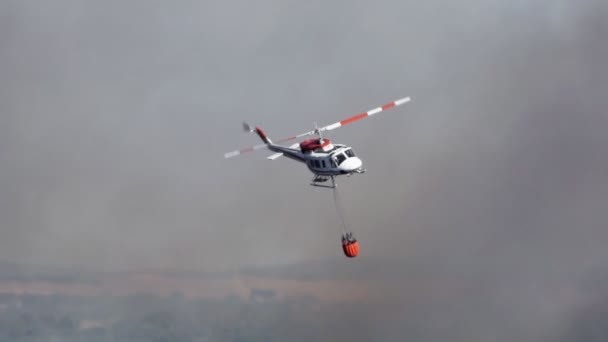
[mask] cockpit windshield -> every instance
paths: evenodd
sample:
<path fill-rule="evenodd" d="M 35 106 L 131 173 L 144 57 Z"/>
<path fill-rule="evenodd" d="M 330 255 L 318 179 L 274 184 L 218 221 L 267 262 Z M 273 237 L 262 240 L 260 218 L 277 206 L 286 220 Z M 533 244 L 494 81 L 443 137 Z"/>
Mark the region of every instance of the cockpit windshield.
<path fill-rule="evenodd" d="M 345 160 L 346 160 L 346 156 L 342 153 L 338 153 L 333 156 L 336 158 L 338 166 L 339 165 Z"/>
<path fill-rule="evenodd" d="M 334 154 L 333 157 L 335 158 L 337 166 L 338 165 L 339 165 L 347 159 L 355 156 L 354 152 L 350 149 L 348 149 L 343 152 L 339 152 Z"/>

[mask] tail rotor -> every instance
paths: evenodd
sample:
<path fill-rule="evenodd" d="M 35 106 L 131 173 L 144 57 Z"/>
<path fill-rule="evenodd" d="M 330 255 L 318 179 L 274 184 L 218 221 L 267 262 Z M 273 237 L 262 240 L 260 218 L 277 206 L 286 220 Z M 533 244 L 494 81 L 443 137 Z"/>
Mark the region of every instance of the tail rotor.
<path fill-rule="evenodd" d="M 247 123 L 248 122 L 243 121 L 242 126 L 243 126 L 243 130 L 247 133 L 251 133 L 254 132 L 254 128 Z"/>

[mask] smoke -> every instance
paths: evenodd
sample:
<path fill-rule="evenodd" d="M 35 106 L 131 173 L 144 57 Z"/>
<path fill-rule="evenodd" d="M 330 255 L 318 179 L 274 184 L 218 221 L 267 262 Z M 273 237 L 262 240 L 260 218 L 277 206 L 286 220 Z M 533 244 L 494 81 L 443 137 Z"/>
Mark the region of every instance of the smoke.
<path fill-rule="evenodd" d="M 568 319 L 589 289 L 582 285 L 591 274 L 605 272 L 606 251 L 606 145 L 608 76 L 607 7 L 602 1 L 470 1 L 466 3 L 391 1 L 381 3 L 263 2 L 222 3 L 139 1 L 82 2 L 65 0 L 48 3 L 32 1 L 5 1 L 0 4 L 0 214 L 3 231 L 0 247 L 1 260 L 113 271 L 148 269 L 212 271 L 314 262 L 330 278 L 339 269 L 320 261 L 340 257 L 338 224 L 330 193 L 308 188 L 310 173 L 289 160 L 266 161 L 264 152 L 224 161 L 222 153 L 260 142 L 239 130 L 242 119 L 264 128 L 272 139 L 310 130 L 313 122 L 328 124 L 403 96 L 412 96 L 412 103 L 331 133 L 330 139 L 352 145 L 369 173 L 339 181 L 346 217 L 363 250 L 349 272 L 371 277 L 400 290 L 390 298 L 401 305 L 394 311 L 368 306 L 379 318 L 364 327 L 372 340 L 405 338 L 502 341 L 543 339 L 559 330 L 555 326 Z M 412 270 L 433 280 L 426 298 L 410 283 Z M 358 262 L 365 260 L 392 260 L 385 264 Z M 594 286 L 606 286 L 602 278 Z"/>

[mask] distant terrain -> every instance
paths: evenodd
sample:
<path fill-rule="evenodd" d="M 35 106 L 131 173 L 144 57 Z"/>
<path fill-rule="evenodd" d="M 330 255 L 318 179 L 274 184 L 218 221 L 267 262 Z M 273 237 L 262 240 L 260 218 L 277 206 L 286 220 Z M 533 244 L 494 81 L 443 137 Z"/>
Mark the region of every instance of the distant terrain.
<path fill-rule="evenodd" d="M 397 341 L 398 336 L 420 336 L 422 340 L 434 340 L 452 335 L 454 341 L 464 341 L 473 333 L 466 327 L 475 327 L 485 336 L 496 334 L 530 338 L 527 331 L 510 330 L 507 324 L 499 326 L 483 326 L 484 322 L 498 319 L 507 304 L 494 297 L 478 274 L 444 274 L 440 276 L 410 269 L 410 279 L 399 279 L 392 270 L 401 267 L 401 275 L 407 266 L 384 260 L 363 260 L 359 263 L 325 260 L 288 266 L 246 269 L 230 273 L 164 272 L 159 271 L 112 273 L 78 271 L 48 267 L 19 266 L 14 264 L 0 264 L 0 341 L 305 341 L 368 341 L 372 340 Z M 587 298 L 573 298 L 581 305 L 566 316 L 568 324 L 552 330 L 550 341 L 574 341 L 586 336 L 585 341 L 602 341 L 607 336 L 603 321 L 608 309 L 608 294 L 590 291 L 595 295 Z M 547 289 L 547 297 L 563 298 L 574 288 Z M 541 335 L 531 341 L 545 342 L 548 335 Z M 361 267 L 372 271 L 363 274 L 354 272 Z"/>

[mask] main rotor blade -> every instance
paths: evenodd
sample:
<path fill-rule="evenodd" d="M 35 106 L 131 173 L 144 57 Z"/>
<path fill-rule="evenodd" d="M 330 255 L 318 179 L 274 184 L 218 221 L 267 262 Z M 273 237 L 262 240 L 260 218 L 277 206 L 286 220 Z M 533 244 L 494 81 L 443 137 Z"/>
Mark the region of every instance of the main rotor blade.
<path fill-rule="evenodd" d="M 224 156 L 227 160 L 227 158 L 231 158 L 245 153 L 251 152 L 255 150 L 258 150 L 267 146 L 266 144 L 257 144 L 259 145 L 252 146 L 226 153 L 225 154 Z"/>
<path fill-rule="evenodd" d="M 267 146 L 266 144 L 260 144 L 253 146 L 244 148 L 239 150 L 237 150 L 230 152 L 224 154 L 225 158 L 231 158 L 245 153 L 252 152 L 258 150 Z M 303 133 L 298 135 L 273 141 L 273 143 L 282 143 L 288 141 L 297 139 L 306 136 L 315 134 L 315 131 L 311 131 L 309 132 Z M 245 123 L 244 126 L 245 128 Z"/>
<path fill-rule="evenodd" d="M 359 114 L 335 123 L 319 128 L 319 131 L 329 131 L 346 125 L 368 117 L 381 112 L 397 106 L 401 105 L 410 101 L 411 99 L 410 97 L 406 97 L 395 101 Z"/>
<path fill-rule="evenodd" d="M 341 121 L 337 122 L 333 124 L 322 127 L 315 130 L 311 131 L 287 138 L 285 138 L 275 141 L 278 143 L 284 142 L 297 139 L 306 136 L 317 134 L 317 132 L 327 131 L 332 130 L 351 123 L 367 117 L 378 113 L 385 110 L 398 106 L 410 101 L 411 99 L 410 97 L 406 97 L 373 109 L 367 112 L 359 114 Z"/>
<path fill-rule="evenodd" d="M 395 101 L 354 116 L 332 124 L 319 128 L 315 130 L 293 136 L 292 137 L 284 138 L 274 141 L 274 143 L 281 143 L 316 134 L 323 131 L 329 131 L 346 125 L 376 114 L 394 107 L 401 105 L 410 101 L 411 97 L 406 97 Z M 231 158 L 246 153 L 261 149 L 267 146 L 265 143 L 226 153 L 224 154 L 225 158 Z M 252 128 L 247 124 L 243 123 L 244 130 L 251 132 Z"/>
<path fill-rule="evenodd" d="M 276 142 L 279 143 L 297 139 L 303 137 L 311 135 L 313 135 L 317 132 L 313 131 L 309 131 L 309 132 L 304 133 L 294 136 L 277 140 Z"/>

